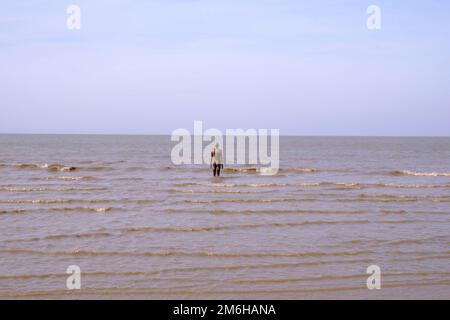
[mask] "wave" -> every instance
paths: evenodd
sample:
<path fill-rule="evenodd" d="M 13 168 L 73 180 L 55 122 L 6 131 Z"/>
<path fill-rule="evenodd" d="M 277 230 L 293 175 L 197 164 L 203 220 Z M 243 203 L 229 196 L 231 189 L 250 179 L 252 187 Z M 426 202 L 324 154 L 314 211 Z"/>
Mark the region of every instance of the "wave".
<path fill-rule="evenodd" d="M 449 236 L 444 236 L 441 235 L 437 236 L 425 238 L 415 239 L 400 239 L 396 240 L 378 239 L 364 240 L 360 239 L 356 239 L 344 242 L 352 245 L 357 244 L 368 244 L 374 246 L 382 245 L 391 246 L 397 246 L 407 244 L 424 244 L 430 242 L 440 242 L 444 244 L 448 244 Z"/>
<path fill-rule="evenodd" d="M 211 257 L 223 258 L 244 257 L 250 258 L 279 257 L 316 257 L 339 256 L 354 256 L 371 254 L 371 252 L 367 250 L 355 251 L 343 251 L 323 252 L 319 251 L 301 252 L 220 252 L 198 251 L 194 252 L 184 251 L 156 251 L 152 252 L 122 251 L 87 251 L 83 250 L 63 251 L 43 251 L 28 249 L 0 249 L 0 253 L 11 254 L 25 254 L 48 255 L 88 256 L 135 256 L 139 257 L 152 256 L 164 257 L 171 256 Z"/>
<path fill-rule="evenodd" d="M 344 189 L 358 189 L 385 188 L 390 189 L 388 188 L 399 189 L 425 189 L 436 188 L 436 189 L 440 188 L 445 189 L 450 188 L 450 184 L 406 184 L 384 183 L 369 183 L 347 182 L 321 182 L 317 184 L 320 186 L 330 187 L 337 190 Z M 306 183 L 304 186 L 308 186 Z"/>
<path fill-rule="evenodd" d="M 320 171 L 333 172 L 352 172 L 352 170 L 344 169 L 329 169 L 319 170 L 314 168 L 292 167 L 283 167 L 279 168 L 265 167 L 254 167 L 251 166 L 247 167 L 225 167 L 223 171 L 226 173 L 235 174 L 259 174 L 282 173 L 296 173 L 300 174 L 305 173 L 316 173 Z M 450 177 L 450 172 L 421 172 L 406 170 L 396 170 L 388 172 L 389 175 L 394 176 L 424 176 L 437 177 L 441 176 L 446 177 Z M 188 170 L 195 171 L 202 171 L 206 170 L 206 167 L 189 167 Z M 179 168 L 180 167 L 165 166 L 158 168 L 162 171 L 170 170 Z M 386 172 L 380 171 L 372 172 L 374 171 L 367 171 L 361 173 L 384 175 L 386 174 Z"/>
<path fill-rule="evenodd" d="M 298 297 L 300 294 L 336 292 L 362 291 L 367 287 L 360 285 L 346 286 L 304 287 L 273 289 L 232 289 L 228 290 L 224 289 L 209 289 L 200 290 L 194 285 L 188 286 L 178 286 L 174 288 L 163 289 L 157 288 L 116 287 L 107 287 L 78 290 L 74 290 L 73 295 L 79 295 L 80 299 L 90 296 L 94 298 L 103 297 L 122 297 L 125 295 L 129 297 L 142 297 L 142 299 L 152 296 L 158 298 L 171 296 L 174 297 L 183 297 L 190 296 L 194 299 L 200 297 L 207 299 L 211 299 L 211 297 L 233 296 L 256 296 L 260 295 L 277 297 L 281 295 L 290 294 L 294 297 Z M 5 299 L 32 299 L 40 298 L 53 299 L 63 297 L 67 294 L 67 290 L 46 290 L 44 291 L 35 291 L 0 293 L 0 298 Z M 383 286 L 387 288 L 402 288 L 444 286 L 450 286 L 450 281 L 446 280 L 433 280 L 422 281 L 404 281 L 392 283 L 385 283 Z"/>
<path fill-rule="evenodd" d="M 17 164 L 13 164 L 13 167 L 21 169 L 46 169 L 49 171 L 59 171 L 63 172 L 68 171 L 74 171 L 78 169 L 77 167 L 58 164 L 43 164 L 23 163 L 19 163 Z"/>
<path fill-rule="evenodd" d="M 372 221 L 373 223 L 390 224 L 401 224 L 406 223 L 404 224 L 411 223 L 424 222 L 420 220 L 407 219 L 403 219 L 401 220 L 380 220 Z"/>
<path fill-rule="evenodd" d="M 85 275 L 94 276 L 119 276 L 154 275 L 168 273 L 190 273 L 200 271 L 238 270 L 241 269 L 270 269 L 294 267 L 315 265 L 338 264 L 344 264 L 365 263 L 370 261 L 369 259 L 358 259 L 328 260 L 305 261 L 299 262 L 274 263 L 268 264 L 231 264 L 211 266 L 200 266 L 186 267 L 164 268 L 157 270 L 135 271 L 100 271 L 84 272 Z M 52 274 L 26 274 L 4 275 L 0 275 L 0 279 L 20 279 L 39 278 L 62 277 L 66 277 L 68 276 L 64 273 L 59 274 L 56 273 Z"/>
<path fill-rule="evenodd" d="M 220 209 L 206 210 L 184 209 L 175 209 L 169 208 L 164 210 L 165 212 L 172 213 L 184 213 L 188 212 L 193 213 L 198 213 L 221 214 L 294 214 L 298 213 L 315 214 L 367 214 L 367 211 L 357 210 L 308 210 L 294 209 L 290 210 L 286 209 L 276 210 L 277 209 L 254 210 L 250 209 L 246 210 L 230 210 Z"/>
<path fill-rule="evenodd" d="M 69 212 L 93 212 L 104 213 L 113 210 L 113 208 L 111 207 L 57 207 L 53 208 L 49 208 L 45 209 L 45 210 L 58 212 L 56 211 Z M 0 210 L 0 214 L 4 215 L 17 214 L 24 214 L 31 213 L 34 211 L 32 210 L 28 210 L 17 209 L 13 210 Z"/>
<path fill-rule="evenodd" d="M 0 200 L 0 203 L 11 204 L 40 204 L 44 205 L 51 204 L 60 204 L 81 203 L 128 203 L 145 204 L 149 204 L 159 202 L 158 200 L 146 199 L 6 199 L 4 200 Z"/>
<path fill-rule="evenodd" d="M 174 185 L 177 186 L 193 186 L 216 187 L 229 187 L 227 188 L 236 187 L 283 187 L 288 186 L 286 187 L 293 186 L 320 186 L 320 183 L 311 182 L 311 183 L 275 183 L 202 183 L 188 182 L 186 183 L 178 183 Z"/>
<path fill-rule="evenodd" d="M 387 196 L 379 195 L 360 195 L 353 197 L 327 198 L 325 194 L 322 194 L 324 198 L 256 198 L 226 199 L 186 199 L 179 201 L 183 203 L 200 204 L 229 203 L 291 203 L 314 202 L 341 202 L 345 203 L 350 202 L 367 202 L 390 203 L 405 202 L 428 201 L 439 203 L 443 203 L 450 202 L 450 198 L 447 196 L 438 196 L 440 195 L 432 196 L 399 196 L 393 195 Z M 318 194 L 314 196 L 322 196 Z"/>
<path fill-rule="evenodd" d="M 191 227 L 143 227 L 127 228 L 121 229 L 119 230 L 126 233 L 141 232 L 198 232 L 219 231 L 224 230 L 247 229 L 261 228 L 272 227 L 292 227 L 309 225 L 332 224 L 364 224 L 370 222 L 367 220 L 344 220 L 338 221 L 322 220 L 317 221 L 309 221 L 295 222 L 277 223 L 255 224 L 226 225 L 224 226 L 213 226 Z"/>
<path fill-rule="evenodd" d="M 419 200 L 418 196 L 403 195 L 389 194 L 362 194 L 358 195 L 358 200 L 361 200 L 366 199 L 370 201 L 381 202 L 414 202 Z"/>
<path fill-rule="evenodd" d="M 17 239 L 12 239 L 4 240 L 1 242 L 7 243 L 28 242 L 32 242 L 50 240 L 73 239 L 85 238 L 100 237 L 112 236 L 114 234 L 107 232 L 103 232 L 99 231 L 97 232 L 93 232 L 74 234 L 60 234 L 52 235 L 41 237 L 36 237 Z"/>
<path fill-rule="evenodd" d="M 367 276 L 364 274 L 355 274 L 353 275 L 347 275 L 325 276 L 325 275 L 305 277 L 301 278 L 276 278 L 256 279 L 252 279 L 232 280 L 233 283 L 242 284 L 257 284 L 280 283 L 291 283 L 307 281 L 341 280 L 346 279 L 363 278 Z"/>
<path fill-rule="evenodd" d="M 167 192 L 172 193 L 225 193 L 238 194 L 243 193 L 247 194 L 266 193 L 273 192 L 269 190 L 255 190 L 251 191 L 247 190 L 205 190 L 197 189 L 199 190 L 187 189 L 168 189 Z"/>
<path fill-rule="evenodd" d="M 366 214 L 366 211 L 357 210 L 351 211 L 353 210 L 302 210 L 298 209 L 290 210 L 232 210 L 216 209 L 207 211 L 212 214 L 278 214 L 301 213 L 324 214 Z"/>
<path fill-rule="evenodd" d="M 325 275 L 313 276 L 297 278 L 273 278 L 251 279 L 234 280 L 231 282 L 237 283 L 244 284 L 253 284 L 276 283 L 288 283 L 308 281 L 338 280 L 345 279 L 364 278 L 368 275 L 364 274 L 350 274 L 348 275 Z M 450 275 L 450 272 L 398 272 L 396 273 L 385 273 L 382 275 L 389 277 L 397 277 L 420 276 L 445 276 Z"/>
<path fill-rule="evenodd" d="M 113 208 L 111 207 L 99 207 L 101 208 L 93 207 L 62 207 L 60 208 L 50 208 L 47 210 L 56 211 L 78 211 L 76 212 L 82 211 L 101 212 L 107 212 L 113 210 Z"/>
<path fill-rule="evenodd" d="M 356 187 L 361 188 L 359 187 L 370 186 L 366 185 L 357 183 L 345 182 L 302 182 L 280 183 L 271 182 L 265 183 L 194 183 L 190 182 L 188 183 L 184 183 L 176 184 L 176 186 L 194 186 L 217 187 L 317 187 L 321 186 L 344 187 L 352 187 L 350 188 Z"/>
<path fill-rule="evenodd" d="M 239 168 L 225 167 L 223 171 L 227 173 L 248 173 L 255 174 L 259 172 L 260 168 Z"/>
<path fill-rule="evenodd" d="M 112 168 L 104 165 L 80 167 L 56 163 L 52 164 L 44 163 L 45 164 L 33 163 L 18 163 L 10 164 L 0 163 L 0 168 L 11 166 L 20 169 L 45 169 L 52 172 L 66 172 L 83 170 L 84 171 L 94 171 L 111 170 Z M 279 168 L 265 167 L 248 167 L 224 167 L 224 173 L 260 174 L 279 173 L 295 173 L 299 174 L 320 172 L 319 170 L 314 168 L 292 167 L 283 167 Z M 394 176 L 412 176 L 435 177 L 450 177 L 450 172 L 425 172 L 406 170 L 395 170 L 389 172 L 389 175 Z M 129 171 L 146 170 L 150 168 L 136 166 L 138 167 L 129 167 L 124 169 Z M 179 168 L 180 167 L 168 166 L 161 166 L 158 170 L 165 171 Z M 189 170 L 200 171 L 207 170 L 203 167 L 190 167 Z M 349 170 L 324 170 L 327 171 L 343 171 L 347 172 Z"/>
<path fill-rule="evenodd" d="M 183 227 L 130 227 L 114 229 L 110 229 L 107 231 L 101 230 L 83 233 L 67 234 L 59 234 L 42 237 L 27 238 L 21 239 L 5 240 L 2 242 L 9 242 L 13 243 L 17 242 L 30 241 L 57 240 L 61 239 L 105 237 L 117 235 L 133 233 L 197 233 L 232 230 L 270 228 L 285 228 L 307 226 L 312 225 L 361 224 L 367 224 L 377 222 L 386 224 L 390 224 L 410 222 L 415 222 L 415 220 L 381 220 L 377 221 L 363 220 L 318 220 L 316 221 L 284 222 L 279 222 L 259 224 L 241 224 L 235 225 L 213 226 Z M 365 241 L 356 240 L 350 243 L 354 244 Z"/>
<path fill-rule="evenodd" d="M 293 267 L 314 264 L 314 262 L 299 262 L 297 263 L 259 264 L 226 265 L 222 266 L 204 267 L 166 268 L 168 269 L 141 271 L 97 271 L 85 272 L 84 274 L 90 276 L 124 276 L 129 277 L 147 275 L 155 275 L 163 273 L 181 273 L 186 272 L 190 273 L 200 271 L 239 270 L 239 269 L 280 268 Z M 365 278 L 366 274 L 356 274 L 340 275 L 326 275 L 310 276 L 298 278 L 265 278 L 232 280 L 233 283 L 283 283 L 303 281 L 312 281 L 335 280 L 355 278 Z M 383 273 L 387 277 L 402 277 L 419 276 L 423 277 L 440 276 L 449 276 L 449 272 L 420 271 L 418 272 L 401 272 Z M 4 280 L 9 279 L 42 279 L 54 277 L 66 277 L 67 275 L 63 273 L 54 273 L 52 274 L 22 274 L 0 275 L 0 279 Z M 350 260 L 337 260 L 331 261 L 332 264 L 347 263 L 357 263 L 368 262 L 368 259 L 354 259 Z M 181 278 L 177 277 L 171 279 L 178 281 L 182 279 L 185 281 L 195 281 L 195 278 Z M 153 281 L 160 278 L 148 279 Z"/>
<path fill-rule="evenodd" d="M 100 165 L 100 166 L 79 167 L 66 165 L 62 164 L 50 164 L 46 163 L 42 164 L 34 163 L 16 163 L 9 165 L 18 169 L 45 169 L 51 172 L 69 172 L 82 170 L 87 171 L 93 171 L 110 170 L 110 167 Z M 8 166 L 5 163 L 4 166 Z"/>
<path fill-rule="evenodd" d="M 97 180 L 97 178 L 90 176 L 61 176 L 63 177 L 59 177 L 55 178 L 58 180 L 69 181 L 86 181 Z"/>
<path fill-rule="evenodd" d="M 22 214 L 27 213 L 27 210 L 17 209 L 13 209 L 15 210 L 0 210 L 0 214 Z"/>
<path fill-rule="evenodd" d="M 418 245 L 423 244 L 425 239 L 403 239 L 401 240 L 393 240 L 391 241 L 387 240 L 381 241 L 379 242 L 385 244 L 383 245 L 393 246 L 406 245 L 410 244 L 414 244 Z"/>
<path fill-rule="evenodd" d="M 422 176 L 437 177 L 441 176 L 446 177 L 450 177 L 450 172 L 420 172 L 404 170 L 402 171 L 392 171 L 391 170 L 390 175 L 397 176 Z"/>
<path fill-rule="evenodd" d="M 286 168 L 259 167 L 247 167 L 249 168 L 241 167 L 225 167 L 223 172 L 230 173 L 235 173 L 256 174 L 258 173 L 267 174 L 280 172 L 285 173 L 314 173 L 318 171 L 317 169 L 311 168 L 302 168 L 298 167 Z"/>
<path fill-rule="evenodd" d="M 106 166 L 92 166 L 90 167 L 86 167 L 80 168 L 84 171 L 94 171 L 92 172 L 101 171 L 108 171 L 113 170 L 113 168 Z"/>
<path fill-rule="evenodd" d="M 258 198 L 254 199 L 222 199 L 200 200 L 193 200 L 187 199 L 182 201 L 182 202 L 187 203 L 206 204 L 215 203 L 262 203 L 285 202 L 309 202 L 320 201 L 319 199 L 305 198 L 291 198 L 269 199 L 263 199 Z"/>
<path fill-rule="evenodd" d="M 145 179 L 141 177 L 117 177 L 119 178 L 114 178 L 111 180 L 120 181 L 141 181 Z"/>
<path fill-rule="evenodd" d="M 107 202 L 111 202 L 114 200 L 103 199 L 105 200 L 99 199 L 91 199 L 93 200 L 85 199 L 16 199 L 12 200 L 0 200 L 0 203 L 19 204 L 55 204 L 76 203 L 90 203 Z"/>
<path fill-rule="evenodd" d="M 131 227 L 115 229 L 110 229 L 109 232 L 100 230 L 91 232 L 70 234 L 59 234 L 42 237 L 27 238 L 23 239 L 7 240 L 2 242 L 40 241 L 45 240 L 56 240 L 69 238 L 80 238 L 103 237 L 112 236 L 119 233 L 125 234 L 130 233 L 145 233 L 149 232 L 162 233 L 197 233 L 218 231 L 227 230 L 252 229 L 280 227 L 292 227 L 312 225 L 331 224 L 365 224 L 369 223 L 369 220 L 344 220 L 338 221 L 321 220 L 317 221 L 311 221 L 293 222 L 279 223 L 257 224 L 226 225 L 224 226 L 210 226 L 188 227 Z"/>
<path fill-rule="evenodd" d="M 403 214 L 408 213 L 404 210 L 393 210 L 381 209 L 381 212 L 387 214 Z"/>
<path fill-rule="evenodd" d="M 174 185 L 179 187 L 184 186 L 215 187 L 233 188 L 236 187 L 251 187 L 255 188 L 276 187 L 326 187 L 337 190 L 346 189 L 364 189 L 377 188 L 410 189 L 420 189 L 441 188 L 443 189 L 450 188 L 450 184 L 402 184 L 380 183 L 370 183 L 348 182 L 333 182 L 321 181 L 319 182 L 272 182 L 250 183 L 203 183 L 191 182 L 177 183 Z"/>
<path fill-rule="evenodd" d="M 106 190 L 109 188 L 105 187 L 99 187 L 77 188 L 71 188 L 73 187 L 65 188 L 59 188 L 37 187 L 0 187 L 0 192 L 54 192 L 62 192 L 83 191 L 97 191 Z"/>
<path fill-rule="evenodd" d="M 127 167 L 123 169 L 130 172 L 139 171 L 144 171 L 151 170 L 152 168 L 140 166 L 130 166 L 132 167 Z"/>
<path fill-rule="evenodd" d="M 312 266 L 332 264 L 344 264 L 365 263 L 371 261 L 363 258 L 358 259 L 328 260 L 302 261 L 300 262 L 288 262 L 280 263 L 260 264 L 262 263 L 254 264 L 231 264 L 211 266 L 196 266 L 190 267 L 168 268 L 152 271 L 147 271 L 147 273 L 151 272 L 153 274 L 167 273 L 178 272 L 189 272 L 223 270 L 228 270 L 251 269 L 267 269 L 284 268 L 304 266 Z"/>
<path fill-rule="evenodd" d="M 412 195 L 390 194 L 359 194 L 356 199 L 342 199 L 342 201 L 358 201 L 381 202 L 413 202 L 426 200 L 436 202 L 448 201 L 450 198 L 450 196 L 444 195 Z"/>
<path fill-rule="evenodd" d="M 377 184 L 374 186 L 389 188 L 396 188 L 415 189 L 423 189 L 438 188 L 447 189 L 445 188 L 450 188 L 450 184 Z"/>
<path fill-rule="evenodd" d="M 59 177 L 34 177 L 30 179 L 33 180 L 43 180 L 47 181 L 54 180 L 73 181 L 87 181 L 98 180 L 98 178 L 90 176 L 63 176 Z"/>

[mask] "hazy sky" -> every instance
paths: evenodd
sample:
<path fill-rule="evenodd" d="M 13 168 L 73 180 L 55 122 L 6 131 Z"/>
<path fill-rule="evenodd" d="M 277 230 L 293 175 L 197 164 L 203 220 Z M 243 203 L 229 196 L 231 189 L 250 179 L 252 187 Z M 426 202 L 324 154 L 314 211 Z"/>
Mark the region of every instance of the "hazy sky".
<path fill-rule="evenodd" d="M 193 120 L 203 120 L 205 128 L 279 128 L 281 134 L 327 135 L 450 135 L 450 2 L 439 0 L 372 1 L 226 0 L 218 1 L 188 0 L 130 1 L 100 0 L 70 1 L 0 0 L 0 132 L 53 133 L 169 133 L 178 127 L 192 130 Z M 69 31 L 66 26 L 66 7 L 75 3 L 81 7 L 81 30 Z M 381 30 L 368 30 L 366 8 L 372 4 L 379 5 L 382 15 Z"/>

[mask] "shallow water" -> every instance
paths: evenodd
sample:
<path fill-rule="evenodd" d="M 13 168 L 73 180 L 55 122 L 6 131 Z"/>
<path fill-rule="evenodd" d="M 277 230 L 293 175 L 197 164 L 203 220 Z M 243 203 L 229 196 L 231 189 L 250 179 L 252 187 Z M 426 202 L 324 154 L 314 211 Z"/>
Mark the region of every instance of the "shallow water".
<path fill-rule="evenodd" d="M 281 169 L 275 177 L 256 174 L 255 166 L 227 167 L 222 178 L 212 178 L 208 166 L 174 166 L 170 160 L 171 142 L 167 136 L 0 135 L 0 298 L 289 298 L 450 298 L 449 230 L 450 214 L 450 138 L 350 138 L 282 137 L 280 141 Z M 66 291 L 66 270 L 69 265 L 79 265 L 82 271 L 82 290 Z M 377 264 L 382 271 L 382 290 L 366 289 L 367 266 Z"/>

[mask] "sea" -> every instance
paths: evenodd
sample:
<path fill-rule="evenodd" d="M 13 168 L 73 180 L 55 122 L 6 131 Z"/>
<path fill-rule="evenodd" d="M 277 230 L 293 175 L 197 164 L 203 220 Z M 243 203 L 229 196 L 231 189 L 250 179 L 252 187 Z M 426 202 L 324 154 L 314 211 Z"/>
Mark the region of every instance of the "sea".
<path fill-rule="evenodd" d="M 276 175 L 263 175 L 259 165 L 225 165 L 222 177 L 213 177 L 209 165 L 175 165 L 171 160 L 172 141 L 169 135 L 37 135 L 1 134 L 0 139 L 0 299 L 450 299 L 450 137 L 280 137 L 280 169 Z"/>

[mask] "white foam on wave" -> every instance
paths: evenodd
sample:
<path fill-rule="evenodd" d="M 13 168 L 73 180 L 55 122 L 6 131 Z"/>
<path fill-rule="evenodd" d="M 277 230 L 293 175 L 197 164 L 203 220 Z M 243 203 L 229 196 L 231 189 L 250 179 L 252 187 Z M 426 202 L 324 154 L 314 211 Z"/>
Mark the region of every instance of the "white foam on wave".
<path fill-rule="evenodd" d="M 402 171 L 396 171 L 392 172 L 392 175 L 397 175 L 416 176 L 425 176 L 436 177 L 441 176 L 450 177 L 450 172 L 420 172 L 414 171 L 404 170 Z"/>

